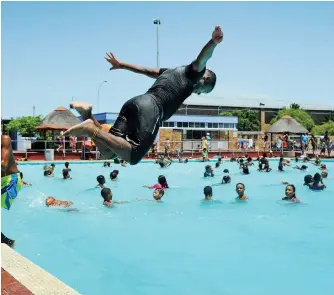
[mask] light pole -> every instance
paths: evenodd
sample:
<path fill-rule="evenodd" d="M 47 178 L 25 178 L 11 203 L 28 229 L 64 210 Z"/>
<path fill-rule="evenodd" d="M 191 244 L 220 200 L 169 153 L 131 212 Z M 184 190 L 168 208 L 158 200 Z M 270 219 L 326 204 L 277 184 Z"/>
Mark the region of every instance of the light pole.
<path fill-rule="evenodd" d="M 101 86 L 105 83 L 107 83 L 107 81 L 102 81 L 104 82 L 101 82 L 98 89 L 97 100 L 97 112 L 99 112 L 99 98 L 100 90 Z"/>
<path fill-rule="evenodd" d="M 33 117 L 35 117 L 35 105 L 33 105 Z"/>
<path fill-rule="evenodd" d="M 158 19 L 154 19 L 153 22 L 154 25 L 156 25 L 157 31 L 157 68 L 159 68 L 159 27 L 161 23 L 162 22 Z"/>

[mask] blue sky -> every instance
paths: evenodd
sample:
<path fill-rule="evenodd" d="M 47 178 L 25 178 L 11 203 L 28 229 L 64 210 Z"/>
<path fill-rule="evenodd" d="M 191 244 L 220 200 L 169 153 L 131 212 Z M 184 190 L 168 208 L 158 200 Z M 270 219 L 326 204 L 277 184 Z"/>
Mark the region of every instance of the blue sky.
<path fill-rule="evenodd" d="M 212 96 L 231 98 L 238 97 L 304 102 L 319 102 L 324 105 L 333 105 L 334 79 L 334 2 L 209 2 L 25 2 L 2 2 L 2 89 L 2 118 L 32 115 L 32 107 L 36 105 L 36 113 L 44 115 L 59 106 L 68 106 L 72 99 L 86 101 L 96 105 L 98 85 L 105 80 L 109 81 L 100 88 L 100 111 L 118 112 L 123 103 L 128 99 L 145 92 L 154 83 L 152 79 L 121 70 L 110 72 L 104 57 L 106 51 L 112 51 L 120 60 L 152 67 L 156 67 L 156 28 L 151 21 L 155 18 L 161 19 L 160 38 L 160 67 L 174 67 L 191 62 L 211 36 L 212 29 L 218 24 L 222 26 L 224 33 L 224 41 L 216 50 L 208 66 L 217 73 L 218 79 Z"/>

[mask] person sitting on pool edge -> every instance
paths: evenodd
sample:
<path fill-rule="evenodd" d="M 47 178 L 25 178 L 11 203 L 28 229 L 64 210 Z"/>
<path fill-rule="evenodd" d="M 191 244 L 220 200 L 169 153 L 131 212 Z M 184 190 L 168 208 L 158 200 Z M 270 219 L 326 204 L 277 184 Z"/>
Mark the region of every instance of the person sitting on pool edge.
<path fill-rule="evenodd" d="M 211 186 L 207 186 L 205 187 L 204 188 L 204 197 L 203 201 L 208 201 L 212 200 L 213 192 L 213 191 Z"/>
<path fill-rule="evenodd" d="M 147 201 L 160 203 L 164 202 L 162 201 L 162 197 L 164 196 L 164 190 L 159 188 L 156 188 L 153 192 L 153 196 L 154 200 L 150 200 L 142 198 L 135 198 L 139 201 Z"/>
<path fill-rule="evenodd" d="M 110 188 L 103 188 L 101 191 L 101 195 L 103 199 L 104 200 L 103 205 L 107 207 L 112 207 L 113 204 L 119 204 L 130 203 L 127 201 L 122 201 L 112 200 L 112 192 Z"/>
<path fill-rule="evenodd" d="M 106 181 L 105 182 L 105 177 L 103 175 L 99 175 L 97 178 L 97 181 L 98 183 L 96 187 L 103 188 L 104 188 L 104 185 Z"/>
<path fill-rule="evenodd" d="M 301 202 L 296 196 L 296 189 L 294 185 L 290 184 L 289 183 L 286 187 L 285 192 L 285 197 L 282 198 L 282 200 L 286 200 L 292 202 L 301 203 Z"/>
<path fill-rule="evenodd" d="M 164 175 L 160 175 L 158 178 L 158 184 L 156 184 L 152 186 L 142 186 L 144 187 L 152 189 L 155 188 L 164 189 L 168 189 L 169 187 L 166 179 Z"/>
<path fill-rule="evenodd" d="M 236 191 L 238 195 L 237 200 L 247 200 L 248 198 L 245 194 L 245 185 L 242 183 L 238 183 L 236 186 Z"/>
<path fill-rule="evenodd" d="M 54 197 L 50 196 L 48 198 L 47 196 L 45 203 L 47 207 L 60 207 L 67 208 L 72 206 L 73 204 L 74 203 L 70 201 L 56 200 Z"/>
<path fill-rule="evenodd" d="M 125 160 L 132 165 L 136 165 L 147 153 L 154 141 L 162 123 L 174 115 L 184 101 L 193 93 L 199 94 L 211 92 L 216 84 L 216 76 L 214 72 L 206 69 L 206 65 L 213 53 L 217 45 L 223 41 L 223 33 L 220 26 L 216 26 L 213 32 L 210 40 L 203 48 L 195 61 L 186 66 L 178 67 L 174 69 L 149 69 L 133 65 L 128 65 L 117 60 L 112 53 L 107 54 L 106 60 L 112 65 L 112 69 L 127 69 L 134 72 L 144 74 L 157 80 L 145 94 L 135 97 L 127 101 L 123 106 L 115 123 L 110 129 L 109 133 L 103 130 L 102 126 L 92 117 L 91 106 L 74 104 L 71 105 L 81 113 L 84 122 L 72 127 L 65 132 L 65 136 L 90 136 L 105 158 L 109 158 L 116 154 L 120 156 Z"/>
<path fill-rule="evenodd" d="M 202 152 L 202 161 L 204 162 L 209 160 L 208 157 L 207 149 L 205 147 Z"/>

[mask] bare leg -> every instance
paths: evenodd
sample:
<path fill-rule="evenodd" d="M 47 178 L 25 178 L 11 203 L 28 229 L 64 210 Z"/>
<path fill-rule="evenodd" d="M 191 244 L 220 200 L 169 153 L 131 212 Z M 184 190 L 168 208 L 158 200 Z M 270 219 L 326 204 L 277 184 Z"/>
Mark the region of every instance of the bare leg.
<path fill-rule="evenodd" d="M 82 117 L 84 122 L 90 118 L 99 129 L 103 129 L 101 125 L 95 118 L 92 114 L 92 105 L 87 103 L 81 102 L 74 102 L 70 104 L 70 108 L 75 109 Z"/>
<path fill-rule="evenodd" d="M 91 119 L 94 123 L 95 126 L 101 130 L 103 130 L 103 128 L 101 125 L 95 118 L 92 114 L 92 105 L 87 103 L 81 102 L 74 102 L 70 104 L 70 108 L 75 109 L 81 116 L 84 121 Z M 110 149 L 105 147 L 102 145 L 97 145 L 98 148 L 101 154 L 103 159 L 109 159 L 113 157 L 115 155 L 111 155 L 110 150 Z"/>
<path fill-rule="evenodd" d="M 123 138 L 115 136 L 101 129 L 96 135 L 94 140 L 96 144 L 99 149 L 105 151 L 104 156 L 111 158 L 115 153 L 119 156 L 124 160 L 131 163 L 131 155 L 132 147 L 130 143 Z M 87 136 L 92 137 L 97 128 L 93 121 L 89 119 L 69 129 L 63 134 L 66 136 Z"/>

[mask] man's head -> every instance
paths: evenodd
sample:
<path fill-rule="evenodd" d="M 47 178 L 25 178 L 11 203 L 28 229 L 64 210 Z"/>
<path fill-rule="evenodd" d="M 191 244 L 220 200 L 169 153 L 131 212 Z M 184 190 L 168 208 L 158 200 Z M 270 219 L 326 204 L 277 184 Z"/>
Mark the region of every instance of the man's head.
<path fill-rule="evenodd" d="M 200 80 L 194 87 L 194 88 L 193 92 L 199 95 L 199 94 L 204 93 L 210 93 L 213 89 L 215 87 L 216 81 L 216 74 L 212 71 L 207 69 L 204 74 L 202 78 Z"/>

